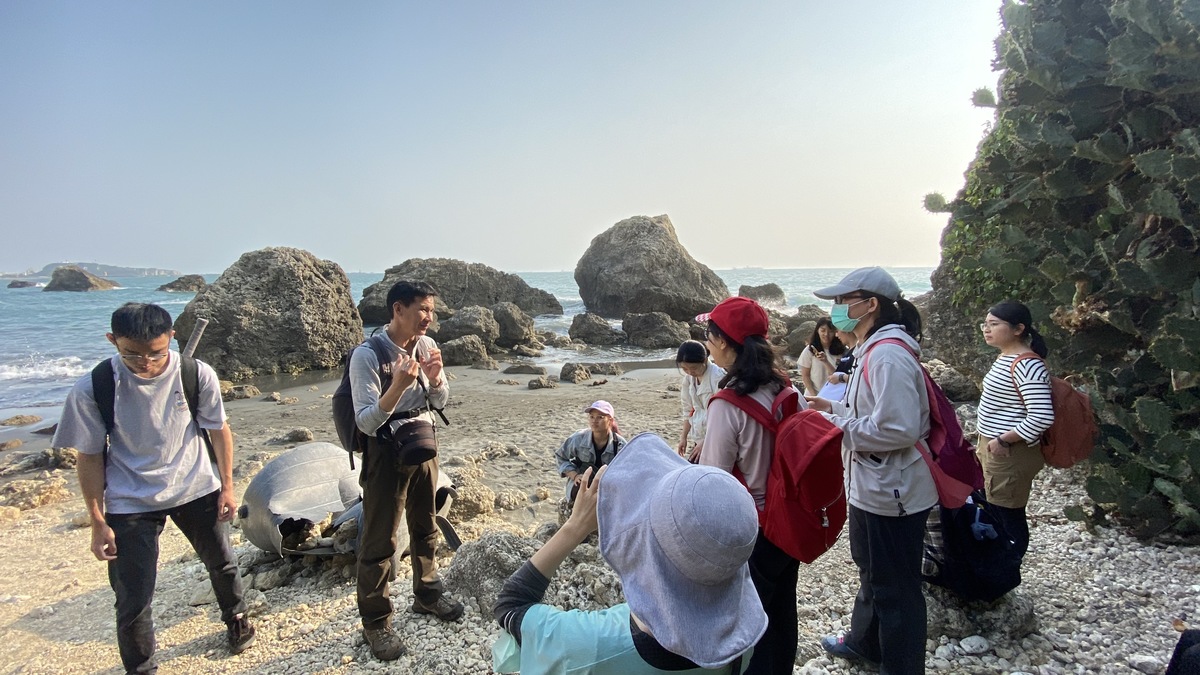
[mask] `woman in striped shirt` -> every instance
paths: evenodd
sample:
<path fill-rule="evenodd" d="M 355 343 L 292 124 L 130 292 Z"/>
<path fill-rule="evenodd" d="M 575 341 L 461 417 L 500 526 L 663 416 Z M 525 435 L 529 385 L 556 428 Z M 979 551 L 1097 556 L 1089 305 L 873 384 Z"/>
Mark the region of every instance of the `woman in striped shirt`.
<path fill-rule="evenodd" d="M 1045 341 L 1033 326 L 1030 310 L 1023 304 L 1009 300 L 993 306 L 981 326 L 986 343 L 1001 352 L 984 379 L 982 394 L 977 413 L 977 427 L 980 435 L 977 452 L 983 469 L 987 499 L 996 509 L 1004 527 L 1023 555 L 1028 548 L 1029 534 L 1025 511 L 1034 478 L 1044 464 L 1040 446 L 1041 436 L 1054 421 L 1049 374 L 1042 359 L 1048 354 Z"/>

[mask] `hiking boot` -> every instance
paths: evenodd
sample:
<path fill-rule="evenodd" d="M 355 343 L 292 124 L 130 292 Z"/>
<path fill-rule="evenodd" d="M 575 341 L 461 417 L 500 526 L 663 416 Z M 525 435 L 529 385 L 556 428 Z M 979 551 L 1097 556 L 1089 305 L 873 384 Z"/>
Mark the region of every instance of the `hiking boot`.
<path fill-rule="evenodd" d="M 415 613 L 422 614 L 431 614 L 444 621 L 454 621 L 460 618 L 464 612 L 464 607 L 462 603 L 454 600 L 444 593 L 438 597 L 436 601 L 430 604 L 426 604 L 415 598 L 411 608 Z"/>
<path fill-rule="evenodd" d="M 853 648 L 849 646 L 844 635 L 836 636 L 825 636 L 820 639 L 820 644 L 825 651 L 829 655 L 842 658 L 851 661 L 858 661 L 878 665 L 878 662 L 868 658 Z"/>
<path fill-rule="evenodd" d="M 249 622 L 244 613 L 237 615 L 227 623 L 227 636 L 231 653 L 236 655 L 244 651 L 254 643 L 256 634 L 256 630 Z"/>
<path fill-rule="evenodd" d="M 364 628 L 362 632 L 365 640 L 370 647 L 371 652 L 374 657 L 382 661 L 393 661 L 406 654 L 406 648 L 401 639 L 391 626 L 387 625 L 379 628 Z"/>

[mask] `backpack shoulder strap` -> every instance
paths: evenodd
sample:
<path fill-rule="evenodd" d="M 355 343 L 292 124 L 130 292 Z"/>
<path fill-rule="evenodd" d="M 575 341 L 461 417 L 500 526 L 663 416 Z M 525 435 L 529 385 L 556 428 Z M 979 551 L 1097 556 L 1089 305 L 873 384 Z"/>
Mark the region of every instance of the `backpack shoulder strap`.
<path fill-rule="evenodd" d="M 1025 360 L 1032 359 L 1043 360 L 1039 356 L 1034 353 L 1025 353 L 1015 357 L 1011 363 L 1009 369 L 1014 388 L 1014 389 L 1023 407 L 1025 405 L 1024 400 L 1018 385 L 1015 372 L 1018 362 Z"/>
<path fill-rule="evenodd" d="M 180 371 L 184 395 L 193 421 L 196 425 L 198 432 L 204 443 L 210 458 L 214 465 L 217 463 L 215 451 L 208 429 L 201 427 L 198 420 L 199 392 L 199 369 L 197 360 L 189 356 L 181 356 Z"/>
<path fill-rule="evenodd" d="M 778 423 L 770 412 L 756 401 L 748 396 L 740 395 L 729 388 L 718 390 L 711 398 L 710 402 L 717 399 L 726 401 L 744 412 L 765 428 L 773 432 L 777 429 Z"/>
<path fill-rule="evenodd" d="M 391 379 L 390 356 L 386 348 L 377 337 L 373 335 L 365 341 L 375 354 L 379 368 L 379 373 L 381 385 L 381 391 L 386 389 L 389 384 Z"/>
<path fill-rule="evenodd" d="M 183 391 L 190 413 L 194 421 L 197 418 L 199 390 L 198 362 L 194 358 L 187 356 L 182 356 L 180 366 Z"/>
<path fill-rule="evenodd" d="M 105 359 L 96 365 L 91 372 L 91 378 L 94 398 L 105 426 L 106 433 L 111 434 L 115 425 L 115 393 L 114 370 L 110 359 Z M 106 439 L 105 444 L 106 449 L 108 444 Z"/>

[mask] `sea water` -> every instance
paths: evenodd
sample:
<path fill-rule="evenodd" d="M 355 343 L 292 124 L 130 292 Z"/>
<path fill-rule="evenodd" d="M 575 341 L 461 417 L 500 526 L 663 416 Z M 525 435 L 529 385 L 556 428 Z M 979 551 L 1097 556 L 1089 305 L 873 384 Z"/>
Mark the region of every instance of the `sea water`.
<path fill-rule="evenodd" d="M 40 287 L 13 289 L 0 287 L 0 420 L 21 410 L 60 407 L 72 385 L 100 360 L 112 354 L 114 348 L 105 339 L 112 310 L 128 301 L 160 303 L 176 318 L 195 294 L 162 292 L 155 289 L 171 279 L 164 277 L 111 278 L 121 286 L 115 290 L 91 292 L 43 292 Z M 838 282 L 849 269 L 783 269 L 739 268 L 715 271 L 735 295 L 740 285 L 778 284 L 785 293 L 790 309 L 802 304 L 829 305 L 813 296 L 810 291 Z M 566 334 L 574 315 L 586 311 L 571 271 L 517 273 L 532 286 L 552 293 L 564 307 L 563 316 L 546 316 L 535 318 L 536 329 Z M 618 346 L 614 347 L 589 347 L 583 352 L 549 349 L 539 362 L 559 365 L 566 360 L 653 360 L 673 357 L 673 350 L 654 351 Z M 890 269 L 908 298 L 930 290 L 931 268 L 894 268 Z M 363 288 L 382 279 L 382 273 L 350 273 L 352 298 L 361 299 Z M 213 281 L 218 275 L 206 275 L 206 280 Z"/>

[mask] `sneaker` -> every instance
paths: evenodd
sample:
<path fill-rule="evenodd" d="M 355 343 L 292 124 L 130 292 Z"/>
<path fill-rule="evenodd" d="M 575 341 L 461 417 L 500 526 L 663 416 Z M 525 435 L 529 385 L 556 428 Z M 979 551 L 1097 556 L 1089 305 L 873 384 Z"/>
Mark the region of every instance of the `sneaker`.
<path fill-rule="evenodd" d="M 844 635 L 836 636 L 825 636 L 820 639 L 820 644 L 825 651 L 832 656 L 838 657 L 852 661 L 859 661 L 872 664 L 878 664 L 878 662 L 868 658 L 851 647 L 847 643 Z"/>
<path fill-rule="evenodd" d="M 371 652 L 374 657 L 382 661 L 393 661 L 406 654 L 406 649 L 400 637 L 395 632 L 392 627 L 388 625 L 380 628 L 363 628 L 363 637 L 370 647 Z"/>
<path fill-rule="evenodd" d="M 256 631 L 243 613 L 237 615 L 227 623 L 227 637 L 232 654 L 239 654 L 251 646 L 255 642 Z"/>
<path fill-rule="evenodd" d="M 415 598 L 411 608 L 415 613 L 422 614 L 431 614 L 444 621 L 454 621 L 460 618 L 464 612 L 464 607 L 462 603 L 454 600 L 444 593 L 438 597 L 436 601 L 430 604 L 426 604 Z"/>

